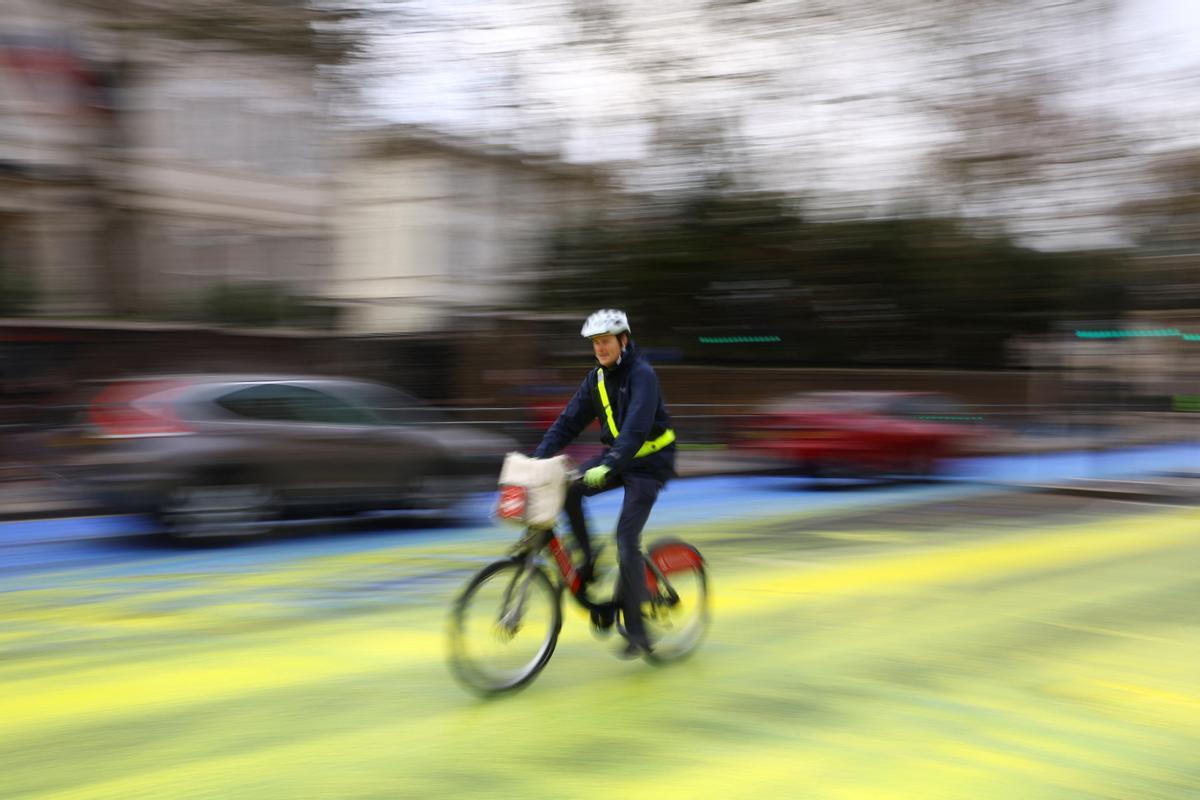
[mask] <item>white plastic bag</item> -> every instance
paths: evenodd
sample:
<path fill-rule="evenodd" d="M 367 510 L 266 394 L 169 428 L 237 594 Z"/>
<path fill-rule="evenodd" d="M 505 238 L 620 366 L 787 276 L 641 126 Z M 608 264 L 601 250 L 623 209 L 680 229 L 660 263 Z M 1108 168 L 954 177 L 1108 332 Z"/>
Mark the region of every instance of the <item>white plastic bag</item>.
<path fill-rule="evenodd" d="M 500 490 L 494 515 L 500 520 L 525 527 L 549 528 L 555 525 L 564 505 L 567 487 L 573 475 L 573 464 L 567 456 L 561 455 L 548 459 L 534 459 L 517 452 L 510 452 L 505 456 L 499 480 Z"/>

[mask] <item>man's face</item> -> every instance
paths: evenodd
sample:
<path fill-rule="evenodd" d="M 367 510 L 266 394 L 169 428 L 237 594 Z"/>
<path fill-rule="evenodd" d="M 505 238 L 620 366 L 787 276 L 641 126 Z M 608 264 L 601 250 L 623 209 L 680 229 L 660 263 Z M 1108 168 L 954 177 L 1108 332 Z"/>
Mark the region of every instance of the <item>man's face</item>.
<path fill-rule="evenodd" d="M 605 368 L 610 368 L 616 365 L 621 352 L 621 343 L 619 337 L 615 335 L 607 334 L 593 337 L 592 338 L 593 351 L 598 362 Z"/>

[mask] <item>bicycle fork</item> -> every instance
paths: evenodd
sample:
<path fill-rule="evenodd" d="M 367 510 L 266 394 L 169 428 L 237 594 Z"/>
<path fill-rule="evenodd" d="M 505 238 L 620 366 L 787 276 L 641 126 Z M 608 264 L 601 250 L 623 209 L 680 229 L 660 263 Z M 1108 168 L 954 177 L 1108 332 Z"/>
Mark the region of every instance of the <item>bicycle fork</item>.
<path fill-rule="evenodd" d="M 523 618 L 530 583 L 533 579 L 536 568 L 535 561 L 537 553 L 531 550 L 524 557 L 521 568 L 517 571 L 506 588 L 501 609 L 498 625 L 502 632 L 510 637 L 516 634 Z M 514 589 L 516 598 L 514 603 Z M 516 589 L 519 582 L 520 588 Z"/>

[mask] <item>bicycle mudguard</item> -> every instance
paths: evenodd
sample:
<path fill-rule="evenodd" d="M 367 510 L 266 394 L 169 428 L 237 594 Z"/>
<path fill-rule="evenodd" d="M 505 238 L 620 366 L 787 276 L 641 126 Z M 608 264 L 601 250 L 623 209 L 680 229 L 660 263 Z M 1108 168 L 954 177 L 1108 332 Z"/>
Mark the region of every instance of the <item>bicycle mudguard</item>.
<path fill-rule="evenodd" d="M 660 572 L 664 575 L 679 572 L 702 569 L 704 562 L 703 558 L 697 549 L 684 542 L 672 540 L 664 540 L 653 544 L 648 550 L 648 555 Z M 647 565 L 646 572 L 648 586 L 652 588 L 656 586 L 657 579 L 652 569 Z"/>

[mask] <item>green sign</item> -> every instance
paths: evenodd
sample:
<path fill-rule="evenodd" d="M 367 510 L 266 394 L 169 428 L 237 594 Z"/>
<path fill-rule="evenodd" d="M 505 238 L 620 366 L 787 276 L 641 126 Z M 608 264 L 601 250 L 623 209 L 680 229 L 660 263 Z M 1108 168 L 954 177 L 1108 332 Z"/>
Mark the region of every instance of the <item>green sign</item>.
<path fill-rule="evenodd" d="M 1179 412 L 1200 412 L 1200 395 L 1175 395 L 1173 398 L 1173 410 Z"/>
<path fill-rule="evenodd" d="M 700 343 L 709 344 L 731 344 L 754 343 L 777 343 L 781 341 L 781 337 L 777 336 L 744 336 L 712 337 L 700 336 L 698 338 Z"/>

